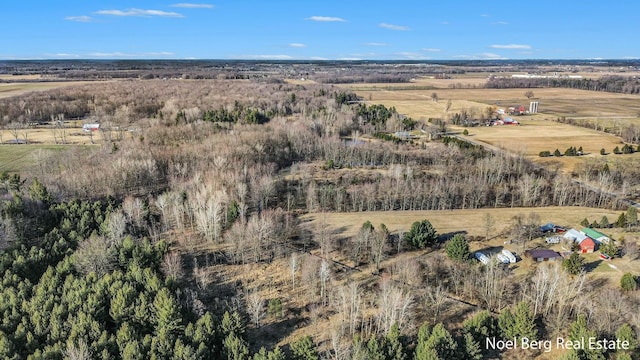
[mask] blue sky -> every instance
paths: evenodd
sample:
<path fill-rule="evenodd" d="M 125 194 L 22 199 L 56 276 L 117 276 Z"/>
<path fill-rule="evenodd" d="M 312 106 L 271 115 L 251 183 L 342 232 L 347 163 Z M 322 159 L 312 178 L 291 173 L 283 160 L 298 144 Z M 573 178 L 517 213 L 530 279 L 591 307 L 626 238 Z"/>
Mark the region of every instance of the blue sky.
<path fill-rule="evenodd" d="M 312 0 L 206 0 L 201 1 L 91 0 L 5 0 L 0 11 L 0 59 L 309 59 L 450 60 L 481 59 L 621 59 L 640 58 L 640 42 L 636 37 L 640 30 L 640 2 L 630 0 L 586 1 L 539 0 L 533 1 L 474 0 L 464 1 L 397 0 L 393 1 Z"/>

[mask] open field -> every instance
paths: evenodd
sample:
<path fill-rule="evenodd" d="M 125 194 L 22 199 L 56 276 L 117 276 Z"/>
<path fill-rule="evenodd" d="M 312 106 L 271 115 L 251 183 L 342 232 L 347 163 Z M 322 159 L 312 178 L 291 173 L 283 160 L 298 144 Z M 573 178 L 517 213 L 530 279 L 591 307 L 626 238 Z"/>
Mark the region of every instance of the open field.
<path fill-rule="evenodd" d="M 558 163 L 564 171 L 571 172 L 576 165 L 590 157 L 601 157 L 600 150 L 604 148 L 608 154 L 617 146 L 621 146 L 624 142 L 616 136 L 581 127 L 551 121 L 564 116 L 598 123 L 603 128 L 610 128 L 635 122 L 640 123 L 637 116 L 640 112 L 640 96 L 580 90 L 552 88 L 554 89 L 534 89 L 535 98 L 540 104 L 540 114 L 515 118 L 523 125 L 519 126 L 500 126 L 467 128 L 473 141 L 487 144 L 511 151 L 525 154 L 533 160 L 542 164 Z M 372 83 L 369 89 L 362 85 L 352 85 L 352 89 L 370 104 L 381 103 L 388 107 L 395 107 L 398 112 L 416 119 L 447 118 L 455 113 L 465 111 L 473 117 L 486 113 L 488 106 L 505 107 L 522 104 L 526 106 L 530 100 L 524 96 L 525 89 L 443 89 L 431 90 L 411 89 Z M 559 149 L 562 153 L 571 146 L 578 148 L 582 146 L 587 155 L 583 157 L 539 158 L 538 154 L 542 151 Z M 430 98 L 435 91 L 440 101 L 434 101 Z M 451 127 L 456 131 L 462 132 L 462 127 Z M 434 81 L 448 81 L 450 80 L 430 79 Z M 428 78 L 422 83 L 430 83 Z M 634 154 L 629 157 L 636 157 L 640 155 Z"/>
<path fill-rule="evenodd" d="M 586 158 L 603 157 L 600 153 L 600 149 L 604 148 L 608 154 L 617 146 L 622 147 L 623 143 L 619 137 L 585 128 L 543 120 L 535 119 L 535 117 L 518 117 L 517 120 L 521 121 L 521 126 L 500 126 L 467 128 L 471 140 L 488 144 L 514 152 L 522 153 L 530 157 L 536 162 L 543 163 L 559 162 L 566 170 L 571 170 Z M 564 157 L 539 158 L 539 152 L 547 150 L 553 153 L 557 148 L 562 153 L 571 146 L 578 148 L 582 147 L 586 155 L 579 157 Z M 627 155 L 608 155 L 604 158 L 637 158 L 640 154 L 635 153 Z M 458 131 L 463 131 L 462 127 L 453 127 Z"/>
<path fill-rule="evenodd" d="M 54 129 L 48 128 L 26 128 L 18 131 L 18 139 L 21 140 L 25 139 L 25 131 L 28 142 L 27 146 L 34 144 L 56 144 L 56 136 L 54 136 Z M 95 132 L 92 139 L 89 133 L 84 132 L 81 127 L 70 127 L 66 129 L 66 135 L 65 137 L 67 145 L 91 145 L 92 143 L 97 144 L 101 143 L 103 139 L 101 131 Z M 12 141 L 16 141 L 14 135 L 8 130 L 0 130 L 0 144 L 7 144 Z M 112 131 L 112 138 L 116 139 L 118 135 L 116 131 Z M 59 141 L 60 135 L 57 135 Z"/>
<path fill-rule="evenodd" d="M 0 83 L 0 98 L 3 98 L 21 95 L 31 92 L 40 91 L 44 91 L 64 87 L 92 83 L 89 81 L 47 81 L 45 82 L 26 82 L 4 83 Z M 3 80 L 8 80 L 10 79 L 3 78 Z"/>
<path fill-rule="evenodd" d="M 584 218 L 599 219 L 606 215 L 612 222 L 619 216 L 620 211 L 593 208 L 577 207 L 546 207 L 542 208 L 495 208 L 469 209 L 445 211 L 397 211 L 312 213 L 302 216 L 301 220 L 313 226 L 325 226 L 332 230 L 340 237 L 349 237 L 355 235 L 365 221 L 370 220 L 374 226 L 384 223 L 391 232 L 408 231 L 413 222 L 428 219 L 440 234 L 464 231 L 471 236 L 485 236 L 485 220 L 486 214 L 490 214 L 495 221 L 494 235 L 502 232 L 512 225 L 512 218 L 517 215 L 526 216 L 531 213 L 537 213 L 542 223 L 552 222 L 566 226 L 578 226 Z"/>
<path fill-rule="evenodd" d="M 517 244 L 505 245 L 505 241 L 511 239 L 510 234 L 506 233 L 513 223 L 512 218 L 516 215 L 527 216 L 532 213 L 539 215 L 541 224 L 549 222 L 569 227 L 581 229 L 580 222 L 585 218 L 599 221 L 604 215 L 614 222 L 621 212 L 606 209 L 575 207 L 545 207 L 543 208 L 501 208 L 443 211 L 407 211 L 343 213 L 314 213 L 303 216 L 302 221 L 315 228 L 326 227 L 332 230 L 336 236 L 341 238 L 355 236 L 364 222 L 370 220 L 375 227 L 384 223 L 392 233 L 409 230 L 413 222 L 427 219 L 432 223 L 439 234 L 448 234 L 465 231 L 467 235 L 484 237 L 486 232 L 485 221 L 486 214 L 490 214 L 495 222 L 489 241 L 470 242 L 471 251 L 483 250 L 494 253 L 506 248 L 521 256 L 521 245 Z M 640 269 L 640 261 L 626 258 L 616 258 L 606 262 L 598 258 L 600 253 L 597 251 L 591 254 L 581 254 L 585 259 L 588 272 L 594 276 L 605 279 L 617 287 L 620 277 L 626 272 L 637 273 Z M 624 239 L 628 241 L 637 241 L 639 233 L 624 232 L 620 229 L 605 229 L 601 231 L 616 239 Z M 527 248 L 550 248 L 559 252 L 567 251 L 562 244 L 550 246 L 544 242 L 544 238 L 538 238 L 527 244 Z M 514 268 L 515 274 L 524 275 L 534 268 L 535 264 L 527 260 L 520 262 Z"/>
<path fill-rule="evenodd" d="M 70 150 L 75 147 L 71 145 L 44 145 L 36 144 L 34 145 L 0 145 L 0 173 L 3 172 L 16 173 L 37 165 L 39 161 L 43 161 L 51 154 Z"/>

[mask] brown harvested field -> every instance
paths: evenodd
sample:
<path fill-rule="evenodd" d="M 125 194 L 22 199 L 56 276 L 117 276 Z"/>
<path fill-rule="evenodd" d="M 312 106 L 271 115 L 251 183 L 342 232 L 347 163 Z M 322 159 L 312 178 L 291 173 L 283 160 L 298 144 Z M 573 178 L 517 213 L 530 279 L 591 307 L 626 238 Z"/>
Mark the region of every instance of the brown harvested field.
<path fill-rule="evenodd" d="M 22 82 L 0 83 L 0 98 L 11 97 L 37 91 L 44 91 L 63 87 L 87 84 L 93 82 L 89 81 L 44 81 L 42 82 Z"/>
<path fill-rule="evenodd" d="M 585 128 L 527 117 L 519 117 L 516 119 L 522 122 L 520 126 L 500 126 L 467 128 L 470 134 L 469 139 L 474 141 L 488 144 L 514 152 L 525 154 L 536 162 L 545 164 L 558 163 L 568 171 L 573 170 L 577 164 L 594 157 L 603 158 L 599 150 L 603 148 L 610 154 L 616 146 L 622 147 L 623 143 L 619 137 Z M 571 146 L 578 148 L 582 147 L 586 155 L 579 157 L 560 157 L 540 158 L 539 153 L 546 150 L 552 153 L 557 149 L 562 153 Z M 624 158 L 639 158 L 640 152 L 628 155 L 624 155 Z M 603 156 L 608 160 L 614 157 L 623 157 L 616 155 Z M 461 127 L 453 127 L 458 131 L 463 131 Z"/>
<path fill-rule="evenodd" d="M 494 235 L 512 226 L 512 218 L 517 215 L 527 216 L 531 213 L 538 214 L 542 223 L 553 222 L 565 226 L 580 226 L 579 224 L 584 218 L 600 220 L 605 215 L 613 222 L 619 216 L 620 211 L 604 209 L 580 207 L 542 207 L 540 208 L 491 208 L 442 211 L 398 211 L 311 213 L 301 217 L 302 222 L 312 226 L 325 226 L 335 231 L 336 235 L 342 237 L 349 237 L 355 235 L 365 221 L 370 220 L 374 226 L 384 223 L 391 232 L 408 231 L 413 222 L 428 219 L 440 234 L 454 232 L 465 231 L 471 236 L 485 236 L 484 224 L 486 214 L 490 214 L 495 221 Z"/>
<path fill-rule="evenodd" d="M 29 144 L 56 144 L 56 138 L 54 135 L 54 130 L 47 128 L 27 128 L 18 131 L 18 139 L 22 140 L 25 139 L 25 133 Z M 102 142 L 102 133 L 98 132 L 93 135 L 93 139 L 88 135 L 90 134 L 84 132 L 81 127 L 71 127 L 66 129 L 66 144 L 77 145 L 91 145 L 93 140 L 93 144 L 98 144 Z M 10 130 L 0 130 L 0 144 L 6 144 L 16 140 Z M 113 133 L 111 138 L 116 138 L 117 134 Z"/>
<path fill-rule="evenodd" d="M 28 129 L 24 130 L 20 130 L 18 134 L 18 139 L 23 140 L 25 139 L 25 131 L 27 135 L 26 137 L 28 142 L 34 144 L 55 144 L 54 132 L 50 129 Z M 91 142 L 89 136 L 83 132 L 82 128 L 68 128 L 66 138 L 68 144 L 90 144 Z M 0 142 L 5 144 L 15 139 L 14 135 L 8 130 L 0 130 Z M 100 139 L 99 135 L 94 136 L 94 142 Z"/>
<path fill-rule="evenodd" d="M 555 89 L 534 89 L 535 100 L 540 102 L 540 114 L 515 118 L 523 125 L 467 128 L 472 135 L 469 139 L 515 152 L 524 153 L 536 162 L 547 164 L 552 162 L 560 164 L 564 171 L 572 171 L 576 165 L 590 157 L 600 157 L 600 150 L 604 148 L 610 154 L 615 147 L 623 144 L 622 140 L 616 136 L 581 127 L 558 123 L 553 120 L 563 116 L 597 122 L 603 127 L 611 127 L 615 124 L 634 122 L 640 123 L 640 96 L 580 90 L 553 88 Z M 457 112 L 464 110 L 477 117 L 490 106 L 505 107 L 522 104 L 526 105 L 531 101 L 524 96 L 525 89 L 443 89 L 429 90 L 386 87 L 381 84 L 371 84 L 375 90 L 358 85 L 351 85 L 358 95 L 365 99 L 369 104 L 381 103 L 415 119 L 446 118 Z M 587 155 L 583 157 L 539 158 L 538 153 L 546 150 L 552 152 L 558 148 L 562 153 L 571 146 L 578 148 L 582 146 Z M 432 101 L 431 97 L 434 92 L 438 94 L 439 102 Z M 462 132 L 462 128 L 452 127 L 456 131 Z M 449 112 L 445 109 L 451 100 Z M 640 156 L 634 153 L 632 157 Z"/>

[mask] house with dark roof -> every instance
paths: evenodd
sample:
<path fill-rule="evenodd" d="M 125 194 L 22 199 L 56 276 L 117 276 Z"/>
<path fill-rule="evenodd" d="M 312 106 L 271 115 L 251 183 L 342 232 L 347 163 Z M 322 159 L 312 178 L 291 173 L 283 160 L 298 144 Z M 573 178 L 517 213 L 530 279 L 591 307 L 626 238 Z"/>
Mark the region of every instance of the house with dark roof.
<path fill-rule="evenodd" d="M 546 249 L 533 249 L 525 251 L 525 256 L 531 258 L 534 262 L 553 261 L 562 257 L 558 252 L 552 250 Z"/>

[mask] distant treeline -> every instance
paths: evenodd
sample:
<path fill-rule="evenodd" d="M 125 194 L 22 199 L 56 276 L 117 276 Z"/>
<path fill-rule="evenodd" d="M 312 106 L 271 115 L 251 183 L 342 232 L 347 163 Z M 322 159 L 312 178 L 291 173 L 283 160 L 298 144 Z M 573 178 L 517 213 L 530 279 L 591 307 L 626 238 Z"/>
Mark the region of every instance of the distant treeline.
<path fill-rule="evenodd" d="M 598 79 L 580 78 L 505 78 L 495 77 L 488 80 L 485 87 L 498 89 L 511 88 L 566 88 L 595 91 L 600 91 L 629 94 L 640 94 L 640 79 L 634 77 L 612 76 L 604 76 Z"/>

